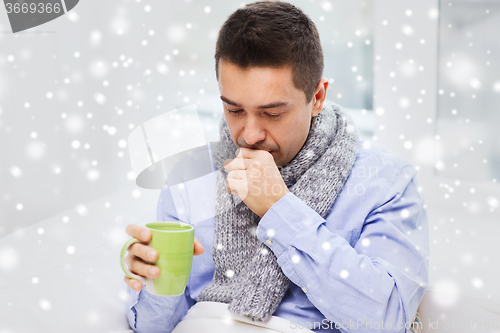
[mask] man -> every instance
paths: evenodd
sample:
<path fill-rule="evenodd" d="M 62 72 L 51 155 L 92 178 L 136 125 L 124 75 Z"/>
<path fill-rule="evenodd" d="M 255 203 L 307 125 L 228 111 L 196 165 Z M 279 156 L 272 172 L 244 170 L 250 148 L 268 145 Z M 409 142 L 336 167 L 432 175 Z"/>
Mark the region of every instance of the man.
<path fill-rule="evenodd" d="M 162 297 L 149 294 L 139 281 L 125 277 L 131 296 L 126 313 L 131 327 L 135 332 L 198 332 L 200 322 L 205 332 L 221 332 L 228 322 L 217 320 L 217 309 L 248 319 L 248 327 L 265 331 L 269 328 L 284 332 L 300 327 L 327 332 L 408 332 L 428 283 L 428 225 L 424 202 L 417 189 L 416 171 L 408 162 L 358 138 L 356 129 L 346 114 L 336 105 L 326 100 L 328 81 L 323 76 L 323 56 L 319 36 L 313 22 L 299 9 L 285 2 L 265 1 L 249 4 L 233 13 L 221 27 L 216 46 L 216 73 L 224 109 L 220 124 L 221 145 L 212 150 L 214 172 L 194 185 L 175 186 L 162 190 L 158 205 L 158 220 L 178 220 L 195 225 L 196 233 L 192 271 L 185 293 L 175 297 Z M 152 238 L 149 229 L 136 225 L 128 225 L 126 232 L 142 241 L 131 246 L 126 261 L 135 274 L 152 277 L 158 276 L 160 270 L 152 264 L 159 257 L 155 250 L 145 245 Z M 238 331 L 237 326 L 230 326 L 227 331 Z"/>

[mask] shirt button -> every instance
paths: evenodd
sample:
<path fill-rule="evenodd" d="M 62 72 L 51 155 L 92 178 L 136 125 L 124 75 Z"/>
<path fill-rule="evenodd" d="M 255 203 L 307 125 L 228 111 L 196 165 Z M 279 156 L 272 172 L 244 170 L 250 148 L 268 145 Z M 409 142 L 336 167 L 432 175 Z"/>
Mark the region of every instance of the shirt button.
<path fill-rule="evenodd" d="M 267 239 L 266 241 L 267 245 L 272 246 L 272 244 L 273 244 L 271 239 Z"/>
<path fill-rule="evenodd" d="M 305 294 L 306 292 L 306 288 L 304 287 L 302 287 L 302 290 Z"/>

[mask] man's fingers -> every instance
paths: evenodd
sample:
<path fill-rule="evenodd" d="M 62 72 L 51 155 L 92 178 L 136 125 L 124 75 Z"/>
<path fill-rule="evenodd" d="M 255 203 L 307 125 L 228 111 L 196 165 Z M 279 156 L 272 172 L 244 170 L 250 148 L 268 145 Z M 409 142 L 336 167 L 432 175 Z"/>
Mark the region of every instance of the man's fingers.
<path fill-rule="evenodd" d="M 129 236 L 136 238 L 142 242 L 148 242 L 150 241 L 152 236 L 151 232 L 148 228 L 134 224 L 130 224 L 126 227 L 126 231 Z"/>
<path fill-rule="evenodd" d="M 149 246 L 139 243 L 135 243 L 130 246 L 129 251 L 131 253 L 138 257 L 146 262 L 153 262 L 157 260 L 158 256 L 158 252 L 153 248 Z"/>
<path fill-rule="evenodd" d="M 241 179 L 246 179 L 246 175 L 247 171 L 245 170 L 233 170 L 229 172 L 227 177 L 233 179 L 238 179 L 243 180 Z"/>
<path fill-rule="evenodd" d="M 134 259 L 133 255 L 129 253 L 125 259 L 127 265 L 132 273 L 144 276 L 155 277 L 159 276 L 159 270 L 157 267 L 143 263 L 138 259 Z M 137 291 L 141 290 L 143 286 L 142 282 L 135 279 L 132 279 L 127 276 L 124 276 L 124 280 L 130 288 Z M 204 248 L 197 238 L 195 236 L 194 249 L 194 255 L 200 255 L 204 252 Z M 152 267 L 154 271 L 154 275 L 149 271 Z"/>
<path fill-rule="evenodd" d="M 239 179 L 228 178 L 227 177 L 228 189 L 230 192 L 234 191 L 238 191 L 243 190 L 246 183 L 246 178 L 244 179 Z"/>
<path fill-rule="evenodd" d="M 255 149 L 245 148 L 238 148 L 235 152 L 235 156 L 247 159 L 248 158 L 254 158 L 256 157 L 264 151 L 267 152 L 266 150 Z"/>
<path fill-rule="evenodd" d="M 241 158 L 239 157 L 232 160 L 225 160 L 229 162 L 224 164 L 225 169 L 229 171 L 236 170 L 247 170 L 251 168 L 260 168 L 261 162 L 255 159 Z"/>
<path fill-rule="evenodd" d="M 245 168 L 245 163 L 243 158 L 234 158 L 236 159 L 228 160 L 230 159 L 225 160 L 224 165 L 225 169 L 230 171 L 233 170 L 244 170 Z"/>
<path fill-rule="evenodd" d="M 129 269 L 132 273 L 146 277 L 154 278 L 159 276 L 160 270 L 158 267 L 153 264 L 146 263 L 137 258 L 132 258 L 130 261 L 130 265 L 128 265 Z"/>
<path fill-rule="evenodd" d="M 139 291 L 141 290 L 143 285 L 142 284 L 140 281 L 133 279 L 130 278 L 126 276 L 124 276 L 124 280 L 130 288 L 135 289 L 133 290 Z"/>
<path fill-rule="evenodd" d="M 204 253 L 204 248 L 197 238 L 195 236 L 194 243 L 194 255 L 200 255 Z"/>

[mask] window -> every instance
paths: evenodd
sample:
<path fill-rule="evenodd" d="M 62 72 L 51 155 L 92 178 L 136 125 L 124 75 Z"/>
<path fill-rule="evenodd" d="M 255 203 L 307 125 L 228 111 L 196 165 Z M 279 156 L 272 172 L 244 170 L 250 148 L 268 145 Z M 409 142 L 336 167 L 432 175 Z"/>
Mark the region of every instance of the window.
<path fill-rule="evenodd" d="M 498 109 L 500 102 L 500 65 L 498 58 L 500 47 L 496 31 L 500 31 L 500 2 L 484 1 L 440 1 L 439 47 L 439 79 L 438 108 L 436 129 L 441 141 L 441 160 L 437 167 L 442 175 L 480 180 L 500 179 L 500 146 L 498 142 L 498 130 L 500 126 L 500 113 Z"/>

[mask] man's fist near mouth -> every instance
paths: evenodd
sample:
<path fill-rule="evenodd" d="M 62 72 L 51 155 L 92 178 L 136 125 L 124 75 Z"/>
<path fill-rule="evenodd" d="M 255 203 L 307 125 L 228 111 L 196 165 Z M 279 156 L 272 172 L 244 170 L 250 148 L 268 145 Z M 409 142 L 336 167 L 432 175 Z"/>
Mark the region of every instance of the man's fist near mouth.
<path fill-rule="evenodd" d="M 245 148 L 240 148 L 235 152 L 237 158 L 224 160 L 224 166 L 229 172 L 225 183 L 229 192 L 239 196 L 244 203 L 256 214 L 261 217 L 268 211 L 268 209 L 289 191 L 280 173 L 271 153 L 263 150 L 256 150 Z"/>

